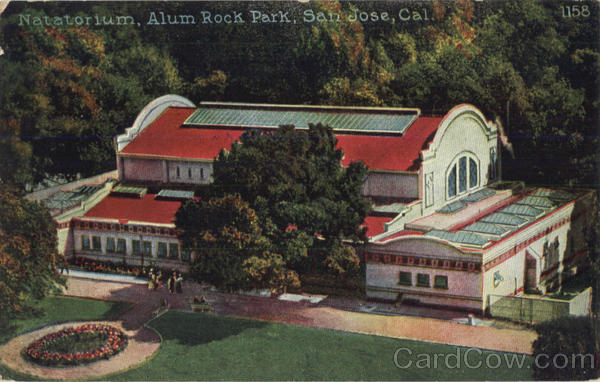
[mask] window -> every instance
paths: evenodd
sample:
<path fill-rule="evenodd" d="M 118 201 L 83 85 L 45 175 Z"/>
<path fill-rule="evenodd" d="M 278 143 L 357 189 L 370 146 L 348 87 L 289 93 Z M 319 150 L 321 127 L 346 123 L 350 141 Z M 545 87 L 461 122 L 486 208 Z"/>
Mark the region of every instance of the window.
<path fill-rule="evenodd" d="M 478 182 L 478 180 L 477 163 L 471 158 L 469 158 L 469 172 L 470 176 L 469 183 L 469 188 L 473 188 L 477 186 Z"/>
<path fill-rule="evenodd" d="M 84 250 L 89 250 L 90 248 L 90 241 L 88 236 L 86 235 L 82 235 L 81 238 L 81 248 Z"/>
<path fill-rule="evenodd" d="M 181 253 L 181 257 L 183 261 L 189 261 L 190 259 L 190 250 L 185 248 L 182 248 Z"/>
<path fill-rule="evenodd" d="M 180 169 L 178 165 L 176 168 L 176 175 L 179 179 L 180 175 Z"/>
<path fill-rule="evenodd" d="M 92 249 L 95 251 L 101 251 L 101 238 L 98 236 L 93 236 L 92 239 Z"/>
<path fill-rule="evenodd" d="M 110 237 L 108 238 L 106 238 L 106 251 L 109 252 L 115 252 L 115 239 Z"/>
<path fill-rule="evenodd" d="M 461 156 L 454 162 L 450 165 L 447 175 L 447 199 L 450 199 L 458 195 L 477 187 L 479 183 L 478 168 L 478 160 L 471 154 L 466 154 Z"/>
<path fill-rule="evenodd" d="M 435 288 L 444 289 L 448 289 L 448 280 L 447 276 L 440 276 L 436 275 L 434 279 L 434 286 Z"/>
<path fill-rule="evenodd" d="M 448 177 L 448 195 L 450 198 L 455 196 L 456 194 L 456 170 L 456 165 L 454 165 L 450 172 L 449 176 Z"/>
<path fill-rule="evenodd" d="M 134 255 L 141 255 L 141 242 L 138 240 L 132 240 L 132 251 Z"/>
<path fill-rule="evenodd" d="M 459 166 L 459 193 L 462 193 L 466 191 L 467 187 L 467 157 L 461 157 L 458 162 Z"/>
<path fill-rule="evenodd" d="M 143 251 L 145 256 L 151 256 L 152 254 L 152 243 L 149 241 L 143 241 Z"/>
<path fill-rule="evenodd" d="M 204 170 L 202 167 L 200 170 L 200 176 L 203 180 L 204 178 Z"/>
<path fill-rule="evenodd" d="M 491 147 L 490 150 L 490 163 L 489 176 L 490 180 L 495 180 L 497 175 L 497 158 L 496 147 Z"/>
<path fill-rule="evenodd" d="M 161 242 L 158 243 L 157 252 L 157 256 L 160 257 L 167 257 L 167 243 Z"/>
<path fill-rule="evenodd" d="M 118 239 L 117 242 L 117 253 L 120 253 L 125 254 L 126 252 L 126 240 L 124 239 Z"/>
<path fill-rule="evenodd" d="M 399 280 L 399 284 L 403 285 L 412 286 L 412 274 L 409 272 L 403 272 L 401 271 L 399 275 L 400 276 Z"/>
<path fill-rule="evenodd" d="M 169 243 L 169 257 L 175 259 L 177 259 L 179 256 L 179 245 L 176 243 Z"/>
<path fill-rule="evenodd" d="M 188 168 L 188 178 L 192 178 L 192 169 L 190 168 Z"/>
<path fill-rule="evenodd" d="M 429 287 L 430 285 L 430 279 L 428 274 L 417 274 L 417 286 L 425 287 Z"/>

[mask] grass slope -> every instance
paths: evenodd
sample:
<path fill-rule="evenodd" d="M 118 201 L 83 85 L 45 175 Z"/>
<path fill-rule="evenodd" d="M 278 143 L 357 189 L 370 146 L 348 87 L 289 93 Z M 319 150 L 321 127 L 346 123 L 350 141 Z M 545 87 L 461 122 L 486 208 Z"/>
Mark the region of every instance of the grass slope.
<path fill-rule="evenodd" d="M 531 357 L 513 355 L 526 361 L 523 368 L 509 368 L 504 361 L 496 368 L 498 359 L 505 360 L 505 356 L 512 357 L 510 353 L 470 351 L 468 361 L 472 366 L 482 362 L 481 367 L 469 368 L 464 365 L 465 348 L 406 340 L 402 340 L 250 320 L 238 318 L 171 311 L 149 323 L 164 337 L 160 351 L 153 359 L 138 368 L 112 376 L 112 380 L 466 380 L 527 380 L 532 378 L 530 366 L 532 361 Z M 446 366 L 445 359 L 440 355 L 435 366 L 433 354 L 456 354 L 460 352 L 461 368 L 451 368 L 456 362 L 449 359 L 450 368 Z M 407 348 L 413 353 L 410 357 L 407 351 L 401 351 L 398 360 L 402 366 L 412 361 L 412 367 L 403 369 L 395 366 L 394 355 L 398 348 Z M 490 366 L 486 368 L 486 358 Z"/>

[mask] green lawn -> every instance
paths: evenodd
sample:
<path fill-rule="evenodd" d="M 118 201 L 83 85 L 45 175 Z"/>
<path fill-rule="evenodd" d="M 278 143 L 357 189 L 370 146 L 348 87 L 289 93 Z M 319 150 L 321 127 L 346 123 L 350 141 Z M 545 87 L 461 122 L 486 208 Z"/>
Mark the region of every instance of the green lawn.
<path fill-rule="evenodd" d="M 122 311 L 128 308 L 131 304 L 116 302 L 110 302 L 79 298 L 58 296 L 48 297 L 34 304 L 42 310 L 42 314 L 39 316 L 13 322 L 15 326 L 15 330 L 8 333 L 0 333 L 0 344 L 4 343 L 15 336 L 28 331 L 34 330 L 49 324 L 75 320 L 108 320 L 112 319 Z M 31 380 L 32 378 L 18 373 L 5 367 L 0 362 L 0 375 L 7 378 L 21 380 Z"/>
<path fill-rule="evenodd" d="M 135 369 L 109 377 L 113 380 L 465 380 L 525 380 L 532 379 L 530 367 L 532 358 L 523 356 L 525 360 L 523 368 L 508 368 L 505 363 L 496 369 L 497 360 L 513 356 L 509 353 L 483 352 L 480 356 L 474 349 L 469 353 L 468 362 L 474 366 L 481 360 L 481 367 L 466 367 L 464 363 L 465 348 L 318 329 L 197 313 L 188 313 L 172 311 L 152 321 L 150 325 L 162 335 L 163 342 L 157 355 L 148 362 Z M 452 357 L 444 358 L 440 355 L 457 354 L 458 350 L 462 364 L 460 368 L 448 368 L 446 362 L 452 367 L 456 364 Z M 394 355 L 399 348 L 409 349 L 413 356 L 409 356 L 408 350 L 401 350 L 397 359 L 400 366 L 405 366 L 411 360 L 412 368 L 398 368 L 394 361 Z M 437 368 L 434 364 L 434 353 L 438 353 Z M 430 367 L 425 367 L 428 356 Z M 487 359 L 491 367 L 485 367 Z"/>
<path fill-rule="evenodd" d="M 470 351 L 467 361 L 474 366 L 481 362 L 481 367 L 468 367 L 464 363 L 465 348 L 341 332 L 205 314 L 171 311 L 149 323 L 162 335 L 163 342 L 159 351 L 154 357 L 137 368 L 108 377 L 113 380 L 466 380 L 531 380 L 531 357 L 516 355 L 517 359 L 525 359 L 523 368 L 509 368 L 504 361 L 497 367 L 497 361 L 512 357 L 510 353 Z M 109 319 L 127 307 L 126 304 L 62 297 L 51 297 L 40 302 L 46 311 L 43 317 L 20 321 L 18 330 L 12 336 L 50 323 L 81 319 Z M 33 379 L 0 366 L 0 374 L 11 379 Z M 398 368 L 393 360 L 396 352 L 399 366 L 412 365 L 407 368 Z M 461 362 L 460 368 L 455 368 L 457 351 Z M 10 337 L 5 335 L 1 341 L 5 341 Z M 491 366 L 486 368 L 486 358 Z M 438 354 L 436 364 L 434 354 Z"/>

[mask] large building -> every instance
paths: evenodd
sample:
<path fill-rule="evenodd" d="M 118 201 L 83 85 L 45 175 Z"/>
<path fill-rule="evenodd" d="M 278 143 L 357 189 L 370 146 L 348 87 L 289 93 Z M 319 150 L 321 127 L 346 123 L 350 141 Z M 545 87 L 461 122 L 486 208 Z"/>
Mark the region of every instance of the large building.
<path fill-rule="evenodd" d="M 184 200 L 194 197 L 194 187 L 211 182 L 213 161 L 221 149 L 229 149 L 247 128 L 274 129 L 283 124 L 293 124 L 299 129 L 307 129 L 309 123 L 323 123 L 332 126 L 344 155 L 342 165 L 361 160 L 370 169 L 360 192 L 373 203 L 373 212 L 363 223 L 370 241 L 363 252 L 365 264 L 367 297 L 392 301 L 410 301 L 482 311 L 487 308 L 488 295 L 516 295 L 524 291 L 542 293 L 557 288 L 565 277 L 575 273 L 585 248 L 582 232 L 587 220 L 587 206 L 592 194 L 586 191 L 530 188 L 518 183 L 501 182 L 498 130 L 474 105 L 459 105 L 443 116 L 423 116 L 419 109 L 213 103 L 194 104 L 181 96 L 168 95 L 154 100 L 141 111 L 131 128 L 116 138 L 118 183 L 105 198 L 71 221 L 65 253 L 92 258 L 138 264 L 152 264 L 186 270 L 193 255 L 179 245 L 173 221 L 175 213 Z"/>

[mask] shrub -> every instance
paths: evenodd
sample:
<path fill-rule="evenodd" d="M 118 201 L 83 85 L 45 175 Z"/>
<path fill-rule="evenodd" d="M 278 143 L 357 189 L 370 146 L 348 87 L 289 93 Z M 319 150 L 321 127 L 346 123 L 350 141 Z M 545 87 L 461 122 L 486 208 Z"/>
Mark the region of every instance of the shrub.
<path fill-rule="evenodd" d="M 539 338 L 533 343 L 534 357 L 535 361 L 533 365 L 534 377 L 539 380 L 584 380 L 596 378 L 600 375 L 599 370 L 600 366 L 598 361 L 598 323 L 587 317 L 569 317 L 546 322 L 535 326 Z"/>

